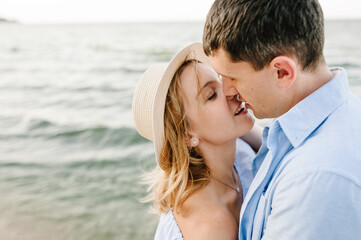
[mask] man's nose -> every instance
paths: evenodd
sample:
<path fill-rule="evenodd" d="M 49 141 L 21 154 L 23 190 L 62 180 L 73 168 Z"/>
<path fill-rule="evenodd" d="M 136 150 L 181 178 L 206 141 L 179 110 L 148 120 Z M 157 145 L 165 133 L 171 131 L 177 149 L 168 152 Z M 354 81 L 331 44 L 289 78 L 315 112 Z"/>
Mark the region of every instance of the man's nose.
<path fill-rule="evenodd" d="M 222 81 L 222 85 L 223 91 L 226 97 L 228 97 L 232 96 L 232 97 L 238 94 L 238 91 L 232 83 L 232 81 L 228 79 L 224 79 L 223 77 Z"/>

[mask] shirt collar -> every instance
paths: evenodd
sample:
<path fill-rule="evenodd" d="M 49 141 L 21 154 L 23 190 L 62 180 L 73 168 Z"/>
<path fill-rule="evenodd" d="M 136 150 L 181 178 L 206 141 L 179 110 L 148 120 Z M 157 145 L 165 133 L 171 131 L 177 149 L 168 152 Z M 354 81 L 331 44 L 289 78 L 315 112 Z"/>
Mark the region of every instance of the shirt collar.
<path fill-rule="evenodd" d="M 348 97 L 349 92 L 347 75 L 345 69 L 341 68 L 334 68 L 333 70 L 343 70 L 339 74 L 330 81 L 298 103 L 286 113 L 276 119 L 279 123 L 283 131 L 293 146 L 296 148 L 301 145 L 306 138 L 335 110 L 342 104 L 345 102 Z"/>

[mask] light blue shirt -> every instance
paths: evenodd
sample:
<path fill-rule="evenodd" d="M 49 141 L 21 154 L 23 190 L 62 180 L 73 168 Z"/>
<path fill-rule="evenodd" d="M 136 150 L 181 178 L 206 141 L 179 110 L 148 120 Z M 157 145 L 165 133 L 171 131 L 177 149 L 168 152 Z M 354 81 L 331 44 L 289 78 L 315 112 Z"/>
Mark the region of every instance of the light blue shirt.
<path fill-rule="evenodd" d="M 244 198 L 246 194 L 253 179 L 252 168 L 252 164 L 255 154 L 251 147 L 247 143 L 240 139 L 237 139 L 236 156 L 234 165 L 242 184 Z M 183 240 L 181 232 L 175 219 L 172 210 L 169 210 L 166 214 L 162 214 L 156 232 L 154 240 Z"/>
<path fill-rule="evenodd" d="M 342 72 L 329 82 L 304 99 L 286 113 L 274 121 L 272 125 L 264 129 L 263 136 L 263 143 L 259 152 L 253 163 L 253 173 L 256 174 L 243 204 L 240 219 L 239 239 L 288 240 L 304 240 L 361 239 L 361 100 L 349 91 L 346 72 L 341 68 Z"/>

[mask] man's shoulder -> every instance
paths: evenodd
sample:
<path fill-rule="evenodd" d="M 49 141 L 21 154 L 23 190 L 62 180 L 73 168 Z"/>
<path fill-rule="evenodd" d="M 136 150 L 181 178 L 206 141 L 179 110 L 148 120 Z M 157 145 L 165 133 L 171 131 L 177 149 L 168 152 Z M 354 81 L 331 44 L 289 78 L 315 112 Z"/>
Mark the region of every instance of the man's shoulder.
<path fill-rule="evenodd" d="M 361 144 L 361 100 L 358 104 L 355 99 L 353 103 L 347 102 L 342 106 L 337 109 L 317 128 L 307 137 L 301 145 L 293 149 L 284 156 L 278 168 L 278 172 L 290 172 L 299 173 L 313 171 L 318 169 L 320 171 L 334 169 L 338 171 L 347 173 L 351 176 L 357 176 L 361 180 L 361 151 L 360 142 Z M 355 105 L 359 105 L 356 109 Z"/>
<path fill-rule="evenodd" d="M 339 162 L 340 158 L 351 158 L 359 160 L 361 159 L 361 148 L 359 147 L 361 140 L 361 100 L 353 94 L 350 94 L 349 100 L 337 108 L 304 140 L 302 144 L 292 151 L 289 153 L 290 157 L 298 159 L 304 159 L 306 158 L 315 163 L 322 162 L 322 158 L 327 162 L 332 162 L 333 159 Z M 317 159 L 319 161 L 313 161 Z"/>
<path fill-rule="evenodd" d="M 353 164 L 353 167 L 343 167 L 342 164 L 329 164 L 324 161 L 320 163 L 314 163 L 318 160 L 313 158 L 314 162 L 309 161 L 305 162 L 300 158 L 295 158 L 287 164 L 281 165 L 279 169 L 275 172 L 274 176 L 269 185 L 269 193 L 273 193 L 272 196 L 280 193 L 285 194 L 293 194 L 296 192 L 302 192 L 305 194 L 311 194 L 311 191 L 323 191 L 325 196 L 332 196 L 341 201 L 344 197 L 357 196 L 361 201 L 361 178 L 360 174 L 361 168 L 361 160 L 359 159 L 357 164 Z M 337 188 L 338 194 L 334 193 Z"/>
<path fill-rule="evenodd" d="M 348 119 L 350 120 L 357 119 L 357 120 L 361 118 L 361 98 L 357 96 L 353 93 L 349 92 L 347 99 L 344 103 L 339 106 L 332 112 L 328 118 L 330 118 L 335 121 L 337 121 L 337 119 Z"/>
<path fill-rule="evenodd" d="M 284 171 L 307 172 L 315 170 L 320 170 L 318 171 L 333 169 L 346 172 L 350 174 L 359 176 L 361 180 L 360 171 L 361 173 L 361 150 L 359 146 L 352 141 L 349 141 L 345 138 L 344 140 L 326 141 L 322 141 L 323 137 L 318 139 L 310 139 L 298 148 L 292 150 L 287 154 L 284 157 L 280 164 L 280 168 Z M 358 142 L 361 143 L 361 138 L 357 138 Z"/>
<path fill-rule="evenodd" d="M 299 176 L 304 177 L 306 176 L 313 177 L 324 175 L 336 175 L 342 178 L 348 179 L 361 186 L 361 148 L 355 144 L 355 140 L 351 141 L 345 135 L 343 139 L 329 140 L 333 137 L 337 138 L 337 136 L 330 135 L 327 137 L 320 136 L 311 138 L 298 148 L 292 150 L 287 154 L 285 155 L 277 169 L 275 175 L 276 178 L 282 178 L 286 176 L 290 178 L 294 178 Z M 361 138 L 358 136 L 357 142 L 361 143 Z"/>

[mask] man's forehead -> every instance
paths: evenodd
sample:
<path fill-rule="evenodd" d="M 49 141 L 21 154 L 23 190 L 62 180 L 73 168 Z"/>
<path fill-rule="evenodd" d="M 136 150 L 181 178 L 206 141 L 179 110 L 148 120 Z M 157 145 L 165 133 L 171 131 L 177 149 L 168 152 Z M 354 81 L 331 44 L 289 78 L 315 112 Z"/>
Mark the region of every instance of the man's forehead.
<path fill-rule="evenodd" d="M 222 76 L 225 77 L 229 77 L 229 74 L 232 73 L 231 65 L 226 63 L 227 62 L 222 61 L 222 59 L 218 59 L 217 57 L 212 57 L 211 63 L 214 70 L 215 70 L 217 74 Z"/>
<path fill-rule="evenodd" d="M 219 73 L 220 69 L 224 68 L 224 66 L 221 54 L 218 53 L 217 50 L 216 51 L 215 50 L 211 56 L 211 64 L 213 68 L 217 73 L 218 71 Z"/>

